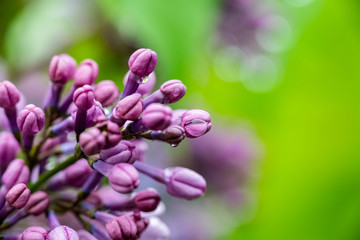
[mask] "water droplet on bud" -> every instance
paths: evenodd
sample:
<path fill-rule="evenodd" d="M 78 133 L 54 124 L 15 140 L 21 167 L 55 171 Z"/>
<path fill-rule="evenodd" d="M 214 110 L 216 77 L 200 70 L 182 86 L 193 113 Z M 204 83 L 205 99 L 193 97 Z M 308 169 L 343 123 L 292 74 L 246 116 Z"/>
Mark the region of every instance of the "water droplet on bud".
<path fill-rule="evenodd" d="M 142 79 L 142 83 L 145 83 L 149 78 L 149 76 L 147 76 Z"/>

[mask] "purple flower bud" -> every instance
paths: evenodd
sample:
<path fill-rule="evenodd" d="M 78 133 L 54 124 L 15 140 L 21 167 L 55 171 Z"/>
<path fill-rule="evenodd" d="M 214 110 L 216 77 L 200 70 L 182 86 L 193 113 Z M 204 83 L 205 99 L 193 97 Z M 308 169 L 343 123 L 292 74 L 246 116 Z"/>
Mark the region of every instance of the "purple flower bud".
<path fill-rule="evenodd" d="M 85 182 L 88 178 L 92 172 L 92 168 L 88 164 L 87 160 L 83 159 L 80 159 L 75 163 L 67 168 L 64 172 L 65 177 L 66 181 L 69 186 L 77 187 L 81 187 Z"/>
<path fill-rule="evenodd" d="M 18 90 L 14 84 L 9 81 L 5 80 L 6 81 L 0 82 L 0 107 L 7 109 L 9 109 L 14 108 L 17 103 L 19 102 L 20 98 L 20 94 Z"/>
<path fill-rule="evenodd" d="M 61 84 L 65 84 L 74 74 L 76 69 L 76 62 L 72 57 L 67 54 L 63 54 L 59 55 L 56 55 L 52 57 L 49 68 L 49 76 L 51 81 L 55 83 Z"/>
<path fill-rule="evenodd" d="M 139 212 L 135 212 L 133 216 L 132 216 L 134 221 L 136 225 L 137 230 L 137 234 L 138 236 L 141 235 L 142 232 L 146 229 L 149 224 L 149 220 L 145 218 L 142 218 Z"/>
<path fill-rule="evenodd" d="M 48 239 L 47 236 L 48 231 L 42 227 L 38 226 L 34 226 L 27 228 L 22 234 L 21 240 L 46 240 Z"/>
<path fill-rule="evenodd" d="M 145 78 L 142 83 L 140 83 L 136 91 L 136 93 L 138 93 L 142 95 L 143 96 L 147 94 L 151 93 L 155 85 L 156 81 L 156 77 L 155 72 L 153 72 L 147 77 L 149 78 Z M 128 71 L 124 78 L 123 83 L 125 85 L 127 84 L 129 72 Z"/>
<path fill-rule="evenodd" d="M 184 138 L 184 130 L 182 127 L 174 125 L 175 126 L 171 126 L 164 130 L 164 140 L 169 143 L 172 144 L 176 145 L 180 143 Z"/>
<path fill-rule="evenodd" d="M 186 137 L 191 138 L 196 138 L 201 136 L 208 132 L 211 128 L 211 118 L 209 114 L 205 111 L 196 109 L 193 110 L 190 110 L 186 112 L 182 115 L 181 122 L 182 127 L 186 130 L 185 131 Z"/>
<path fill-rule="evenodd" d="M 92 88 L 88 85 L 85 85 L 75 90 L 73 97 L 74 104 L 80 109 L 85 111 L 90 109 L 94 104 L 94 93 Z"/>
<path fill-rule="evenodd" d="M 171 125 L 166 129 L 162 131 L 153 131 L 151 134 L 151 138 L 155 140 L 159 140 L 164 141 L 172 145 L 173 146 L 177 146 L 185 137 L 185 131 L 181 126 L 175 125 Z"/>
<path fill-rule="evenodd" d="M 0 172 L 3 172 L 11 161 L 15 158 L 18 152 L 20 147 L 17 141 L 14 137 L 12 133 L 6 132 L 1 132 L 0 135 Z"/>
<path fill-rule="evenodd" d="M 150 212 L 155 210 L 159 204 L 161 200 L 160 196 L 155 190 L 151 190 L 147 189 L 149 190 L 145 190 L 137 192 L 135 196 L 133 197 L 136 207 L 141 211 L 146 212 Z"/>
<path fill-rule="evenodd" d="M 118 98 L 120 94 L 118 89 L 114 82 L 110 80 L 106 80 L 99 82 L 96 86 L 94 91 L 95 99 L 101 103 L 103 107 L 107 107 L 112 105 Z"/>
<path fill-rule="evenodd" d="M 147 77 L 149 78 L 144 79 L 144 80 L 139 86 L 137 90 L 137 93 L 141 94 L 143 96 L 152 92 L 154 87 L 156 83 L 156 77 L 155 72 L 153 72 Z"/>
<path fill-rule="evenodd" d="M 27 188 L 25 184 L 21 183 L 17 184 L 10 189 L 6 196 L 6 199 L 9 205 L 14 208 L 19 209 L 23 208 L 27 203 L 30 197 L 31 193 L 29 189 Z"/>
<path fill-rule="evenodd" d="M 76 231 L 69 227 L 62 225 L 64 226 L 59 226 L 55 228 L 48 233 L 48 240 L 79 240 L 79 237 Z"/>
<path fill-rule="evenodd" d="M 131 192 L 139 186 L 140 182 L 139 183 L 139 178 L 137 170 L 130 164 L 124 163 L 120 163 L 113 166 L 108 175 L 109 182 L 112 188 L 116 191 L 120 193 L 129 193 Z"/>
<path fill-rule="evenodd" d="M 137 152 L 133 143 L 129 141 L 124 140 L 119 142 L 116 146 L 111 148 L 102 150 L 100 153 L 100 159 L 106 162 L 107 163 L 114 165 L 118 163 L 130 163 L 130 164 L 134 163 L 137 158 Z"/>
<path fill-rule="evenodd" d="M 8 167 L 4 173 L 2 177 L 2 183 L 9 189 L 15 185 L 15 184 L 22 183 L 27 184 L 29 180 L 29 175 L 30 175 L 28 166 L 25 165 L 24 161 L 20 159 L 16 159 L 11 162 Z"/>
<path fill-rule="evenodd" d="M 169 168 L 165 170 L 166 181 L 167 189 L 168 193 L 174 196 L 186 199 L 187 200 L 191 200 L 199 197 L 203 195 L 205 191 L 206 187 L 206 182 L 204 178 L 200 175 L 194 171 L 186 168 L 180 167 L 173 168 Z"/>
<path fill-rule="evenodd" d="M 50 201 L 47 193 L 40 191 L 33 193 L 30 197 L 25 207 L 26 210 L 29 214 L 37 216 L 41 214 L 49 207 Z"/>
<path fill-rule="evenodd" d="M 43 128 L 45 120 L 45 115 L 42 109 L 32 104 L 25 106 L 25 108 L 21 111 L 20 112 L 17 119 L 17 124 L 20 130 L 23 134 L 23 135 L 32 136 L 36 135 Z"/>
<path fill-rule="evenodd" d="M 131 216 L 123 215 L 119 217 L 118 217 L 112 221 L 106 224 L 106 229 L 111 239 L 116 240 L 131 240 L 136 239 L 137 231 L 136 225 Z"/>
<path fill-rule="evenodd" d="M 185 95 L 186 91 L 186 86 L 179 80 L 170 80 L 161 85 L 160 90 L 164 97 L 163 103 L 168 104 L 173 103 L 178 101 Z"/>
<path fill-rule="evenodd" d="M 85 59 L 87 60 L 82 61 L 79 66 L 76 70 L 74 76 L 75 86 L 76 88 L 80 87 L 84 85 L 90 85 L 94 84 L 98 75 L 99 70 L 98 65 L 96 62 L 90 59 Z"/>
<path fill-rule="evenodd" d="M 114 119 L 134 120 L 138 119 L 143 110 L 143 102 L 141 99 L 141 95 L 137 93 L 133 93 L 135 94 L 130 95 L 119 101 L 114 110 L 113 115 Z"/>
<path fill-rule="evenodd" d="M 89 128 L 93 126 L 97 123 L 96 121 L 99 117 L 104 116 L 104 112 L 99 102 L 95 101 L 94 105 L 87 111 L 86 120 L 86 128 Z M 78 109 L 75 107 L 74 107 L 71 112 L 72 117 L 74 121 L 75 121 Z"/>
<path fill-rule="evenodd" d="M 89 129 L 80 135 L 80 139 L 79 142 L 82 149 L 84 153 L 88 155 L 92 155 L 101 151 L 104 147 L 106 142 L 106 138 L 105 137 L 100 131 L 98 128 L 93 128 Z"/>
<path fill-rule="evenodd" d="M 163 105 L 159 103 L 153 103 L 148 106 L 144 111 L 142 115 L 142 122 L 147 129 L 156 130 L 162 130 L 166 128 L 170 125 L 171 121 L 172 114 L 172 110 L 170 107 Z"/>
<path fill-rule="evenodd" d="M 147 49 L 141 48 L 143 49 L 139 49 L 132 54 L 129 59 L 128 64 L 131 71 L 137 75 L 141 77 L 143 77 L 147 76 L 152 72 L 153 72 L 156 66 L 157 62 L 157 56 L 155 52 L 149 49 Z"/>
<path fill-rule="evenodd" d="M 122 135 L 122 134 L 118 125 L 115 123 L 111 121 L 104 116 L 98 117 L 96 127 L 105 135 L 106 139 L 106 143 L 104 148 L 110 148 L 115 146 L 120 142 Z"/>

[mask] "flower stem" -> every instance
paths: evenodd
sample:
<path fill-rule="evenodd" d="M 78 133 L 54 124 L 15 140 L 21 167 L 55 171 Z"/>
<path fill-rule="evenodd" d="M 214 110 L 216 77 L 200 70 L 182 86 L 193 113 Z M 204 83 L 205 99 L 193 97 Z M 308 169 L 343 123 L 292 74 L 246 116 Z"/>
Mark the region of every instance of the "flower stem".
<path fill-rule="evenodd" d="M 48 171 L 41 175 L 37 181 L 29 186 L 29 189 L 32 191 L 30 192 L 34 192 L 43 184 L 49 179 L 56 174 L 62 170 L 73 164 L 78 160 L 84 156 L 84 152 L 83 154 L 82 152 L 79 145 L 77 145 L 75 149 L 75 153 L 71 155 L 62 162 L 56 166 L 52 169 Z"/>

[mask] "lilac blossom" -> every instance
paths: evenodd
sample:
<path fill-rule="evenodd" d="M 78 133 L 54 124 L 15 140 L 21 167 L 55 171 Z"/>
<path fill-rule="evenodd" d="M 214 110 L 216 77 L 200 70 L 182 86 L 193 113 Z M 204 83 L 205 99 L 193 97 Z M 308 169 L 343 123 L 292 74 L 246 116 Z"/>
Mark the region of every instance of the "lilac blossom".
<path fill-rule="evenodd" d="M 14 235 L 5 235 L 4 239 L 13 238 L 27 240 L 89 239 L 120 240 L 144 239 L 142 235 L 152 236 L 148 239 L 168 239 L 169 232 L 165 225 L 153 219 L 165 210 L 159 192 L 152 188 L 137 190 L 140 185 L 139 174 L 145 174 L 164 184 L 169 194 L 179 198 L 190 200 L 201 196 L 205 193 L 206 182 L 199 174 L 187 168 L 177 167 L 162 169 L 153 167 L 145 163 L 145 154 L 148 148 L 146 141 L 161 141 L 176 146 L 186 138 L 198 137 L 208 132 L 211 126 L 210 115 L 200 109 L 183 115 L 180 121 L 173 121 L 173 109 L 163 104 L 170 104 L 178 101 L 186 94 L 186 86 L 179 80 L 171 80 L 164 83 L 158 90 L 151 94 L 155 81 L 156 53 L 149 49 L 140 49 L 131 55 L 128 62 L 129 71 L 125 79 L 125 88 L 121 95 L 115 83 L 107 80 L 94 85 L 100 69 L 94 60 L 86 59 L 77 67 L 75 59 L 66 54 L 55 55 L 51 60 L 49 68 L 49 77 L 51 82 L 43 109 L 32 104 L 25 106 L 19 103 L 21 94 L 13 83 L 6 81 L 0 83 L 0 107 L 7 119 L 4 129 L 12 132 L 0 132 L 0 171 L 1 175 L 0 202 L 0 231 L 10 228 L 17 232 L 20 220 L 34 225 Z M 47 223 L 28 220 L 30 215 L 43 216 Z M 64 93 L 64 86 L 72 79 L 74 80 L 68 93 Z M 70 216 L 66 221 L 56 215 L 60 212 Z M 191 126 L 198 118 L 202 121 L 200 125 Z"/>

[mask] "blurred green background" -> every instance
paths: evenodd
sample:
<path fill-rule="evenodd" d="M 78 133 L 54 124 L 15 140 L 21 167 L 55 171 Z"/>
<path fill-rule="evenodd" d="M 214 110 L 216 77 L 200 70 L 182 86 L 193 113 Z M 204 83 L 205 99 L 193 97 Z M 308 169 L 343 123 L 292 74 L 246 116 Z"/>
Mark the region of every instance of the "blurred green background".
<path fill-rule="evenodd" d="M 187 97 L 175 106 L 180 107 L 202 108 L 210 112 L 214 121 L 226 117 L 234 122 L 246 120 L 253 125 L 265 148 L 264 158 L 257 162 L 256 179 L 250 189 L 254 196 L 251 210 L 247 217 L 213 239 L 328 239 L 360 239 L 360 126 L 360 69 L 359 65 L 360 51 L 360 3 L 356 0 L 341 1 L 321 0 L 277 0 L 237 1 L 252 5 L 238 12 L 231 5 L 226 11 L 225 0 L 111 0 L 85 1 L 14 0 L 0 2 L 0 77 L 16 81 L 35 71 L 45 76 L 51 55 L 67 52 L 79 62 L 87 57 L 98 61 L 100 68 L 99 79 L 112 79 L 121 86 L 123 77 L 127 70 L 127 59 L 134 50 L 141 47 L 151 48 L 158 53 L 159 60 L 157 68 L 158 85 L 169 79 L 181 79 L 188 87 Z M 226 19 L 229 9 L 232 15 L 243 14 L 253 11 L 265 22 L 265 30 L 235 44 L 223 39 L 221 25 Z M 250 30 L 237 32 L 238 36 L 245 37 L 260 26 L 255 24 Z M 267 26 L 268 21 L 276 24 Z"/>

